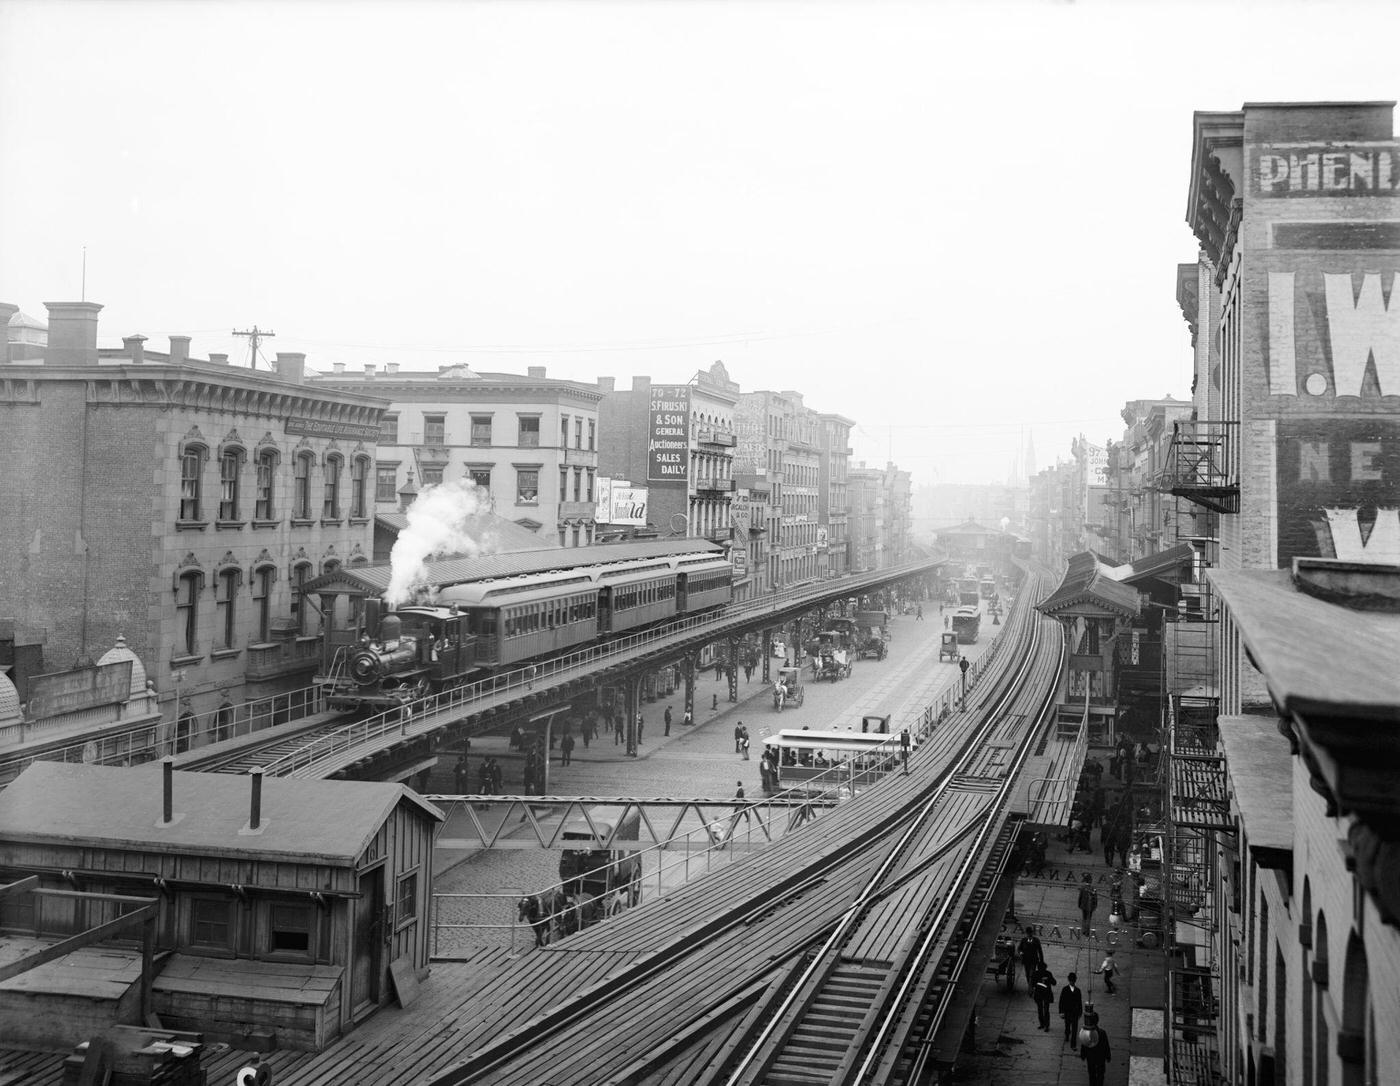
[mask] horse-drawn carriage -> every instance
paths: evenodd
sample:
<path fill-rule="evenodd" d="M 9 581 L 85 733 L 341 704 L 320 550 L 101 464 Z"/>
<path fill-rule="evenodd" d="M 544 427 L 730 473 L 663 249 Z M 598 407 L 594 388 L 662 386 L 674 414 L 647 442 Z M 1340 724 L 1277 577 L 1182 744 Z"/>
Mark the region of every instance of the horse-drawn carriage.
<path fill-rule="evenodd" d="M 849 677 L 852 671 L 851 654 L 843 649 L 834 649 L 828 651 L 824 651 L 819 658 L 816 677 L 818 681 L 822 680 L 837 681 Z"/>
<path fill-rule="evenodd" d="M 959 660 L 961 654 L 957 633 L 952 631 L 944 631 L 941 636 L 938 660 L 942 662 L 945 658 L 955 663 Z"/>
<path fill-rule="evenodd" d="M 886 657 L 888 650 L 887 643 L 883 636 L 873 632 L 861 641 L 858 650 L 858 657 L 882 660 Z"/>
<path fill-rule="evenodd" d="M 796 667 L 784 667 L 779 669 L 778 675 L 773 688 L 773 698 L 775 709 L 781 712 L 788 704 L 802 706 L 805 696 L 805 692 L 800 680 L 801 669 Z"/>

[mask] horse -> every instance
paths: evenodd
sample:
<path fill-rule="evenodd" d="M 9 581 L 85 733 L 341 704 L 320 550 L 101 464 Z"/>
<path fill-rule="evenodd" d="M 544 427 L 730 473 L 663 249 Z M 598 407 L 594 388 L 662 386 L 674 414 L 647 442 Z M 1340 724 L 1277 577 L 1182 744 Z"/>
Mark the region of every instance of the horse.
<path fill-rule="evenodd" d="M 536 947 L 542 947 L 551 941 L 560 912 L 565 902 L 563 892 L 556 888 L 536 894 L 522 896 L 517 903 L 517 918 L 521 921 L 528 922 L 533 930 Z"/>

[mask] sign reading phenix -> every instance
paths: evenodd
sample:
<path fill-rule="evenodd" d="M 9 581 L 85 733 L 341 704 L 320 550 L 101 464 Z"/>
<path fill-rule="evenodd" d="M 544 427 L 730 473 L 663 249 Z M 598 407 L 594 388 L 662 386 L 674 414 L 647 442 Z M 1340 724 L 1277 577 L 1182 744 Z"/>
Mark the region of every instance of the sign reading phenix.
<path fill-rule="evenodd" d="M 650 390 L 647 462 L 647 481 L 652 482 L 685 484 L 688 480 L 689 426 L 691 407 L 691 388 L 686 385 L 653 385 Z"/>

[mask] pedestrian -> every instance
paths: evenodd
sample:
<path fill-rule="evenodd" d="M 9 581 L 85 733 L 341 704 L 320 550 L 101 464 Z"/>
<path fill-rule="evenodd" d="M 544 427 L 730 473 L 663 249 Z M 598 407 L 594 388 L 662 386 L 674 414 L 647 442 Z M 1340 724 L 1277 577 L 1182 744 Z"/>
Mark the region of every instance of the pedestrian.
<path fill-rule="evenodd" d="M 1034 995 L 1033 982 L 1037 970 L 1045 964 L 1045 960 L 1042 945 L 1036 934 L 1033 926 L 1027 926 L 1023 937 L 1017 945 L 1017 955 L 1022 965 L 1028 990 Z"/>
<path fill-rule="evenodd" d="M 945 630 L 950 627 L 950 617 L 945 615 Z"/>
<path fill-rule="evenodd" d="M 1038 878 L 1042 877 L 1046 860 L 1046 852 L 1048 841 L 1044 833 L 1038 831 L 1033 835 L 1030 852 L 1030 873 L 1032 877 Z"/>
<path fill-rule="evenodd" d="M 1109 950 L 1100 968 L 1094 971 L 1096 975 L 1104 976 L 1105 989 L 1108 994 L 1117 994 L 1113 979 L 1117 971 L 1113 950 Z"/>
<path fill-rule="evenodd" d="M 581 737 L 586 750 L 589 747 L 594 726 L 594 720 L 591 713 L 585 716 L 581 726 Z"/>
<path fill-rule="evenodd" d="M 1092 918 L 1098 903 L 1097 893 L 1092 884 L 1092 876 L 1086 872 L 1083 876 L 1083 883 L 1080 888 L 1077 902 L 1082 920 L 1082 930 L 1085 938 L 1089 938 L 1092 922 Z"/>
<path fill-rule="evenodd" d="M 571 764 L 573 750 L 575 746 L 575 742 L 570 732 L 565 732 L 560 744 L 561 756 L 561 766 L 567 766 Z"/>
<path fill-rule="evenodd" d="M 920 603 L 916 608 L 915 617 L 917 621 L 923 621 L 923 611 L 922 606 Z"/>
<path fill-rule="evenodd" d="M 644 719 L 641 711 L 639 710 L 636 715 L 636 732 L 635 741 L 639 744 L 643 742 Z"/>
<path fill-rule="evenodd" d="M 412 709 L 409 703 L 405 702 L 401 708 L 401 735 L 406 735 L 412 720 Z"/>
<path fill-rule="evenodd" d="M 741 752 L 741 745 L 744 734 L 742 720 L 735 725 L 734 733 L 735 753 L 737 754 Z"/>
<path fill-rule="evenodd" d="M 491 794 L 502 795 L 503 781 L 503 772 L 496 758 L 489 758 L 490 770 Z"/>
<path fill-rule="evenodd" d="M 465 752 L 460 755 L 453 769 L 454 787 L 457 795 L 467 794 L 469 785 L 469 765 L 467 756 Z"/>
<path fill-rule="evenodd" d="M 750 740 L 746 732 L 741 742 L 741 751 L 743 760 L 750 760 Z"/>
<path fill-rule="evenodd" d="M 1077 1049 L 1077 1036 L 1079 1020 L 1083 1010 L 1083 992 L 1076 986 L 1077 974 L 1071 971 L 1067 976 L 1067 982 L 1060 992 L 1058 1003 L 1058 1010 L 1064 1022 L 1064 1040 L 1068 1042 L 1072 1050 Z"/>
<path fill-rule="evenodd" d="M 619 712 L 614 719 L 614 745 L 619 745 L 623 739 L 625 728 L 624 716 Z"/>
<path fill-rule="evenodd" d="M 693 716 L 691 711 L 688 708 L 683 715 L 682 720 L 683 726 L 691 726 L 693 723 Z"/>
<path fill-rule="evenodd" d="M 526 680 L 527 690 L 532 690 L 534 682 L 538 675 L 538 666 L 531 664 L 526 668 Z"/>
<path fill-rule="evenodd" d="M 1050 1010 L 1054 997 L 1055 979 L 1043 962 L 1036 970 L 1031 987 L 1031 993 L 1037 1007 L 1038 1025 L 1041 1030 L 1048 1032 L 1050 1027 Z"/>
<path fill-rule="evenodd" d="M 672 712 L 672 708 L 668 705 L 665 709 L 663 717 L 664 725 L 664 736 L 670 736 L 673 717 Z"/>
<path fill-rule="evenodd" d="M 1087 1066 L 1089 1086 L 1104 1086 L 1106 1065 L 1111 1061 L 1111 1053 L 1108 1036 L 1097 1024 L 1097 1015 L 1089 1014 L 1085 1016 L 1086 1029 L 1090 1034 L 1080 1050 L 1080 1056 Z"/>
<path fill-rule="evenodd" d="M 736 826 L 741 819 L 747 822 L 752 818 L 748 810 L 742 780 L 736 782 L 737 788 L 734 799 L 735 803 L 735 813 L 732 825 Z"/>

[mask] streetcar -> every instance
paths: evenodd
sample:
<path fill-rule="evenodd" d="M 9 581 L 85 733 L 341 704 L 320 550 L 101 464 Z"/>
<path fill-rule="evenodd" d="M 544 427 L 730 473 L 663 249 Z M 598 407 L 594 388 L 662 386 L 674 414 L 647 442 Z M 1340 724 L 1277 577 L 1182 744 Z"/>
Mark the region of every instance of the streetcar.
<path fill-rule="evenodd" d="M 828 772 L 827 786 L 833 789 L 844 787 L 852 783 L 867 784 L 898 765 L 903 751 L 902 736 L 879 732 L 869 733 L 839 730 L 782 729 L 776 735 L 763 738 L 772 763 L 777 767 L 778 788 L 782 789 L 802 785 Z M 831 772 L 834 767 L 842 767 L 838 772 Z"/>
<path fill-rule="evenodd" d="M 980 587 L 980 580 L 976 577 L 963 577 L 956 580 L 957 603 L 964 607 L 977 607 L 981 600 Z"/>
<path fill-rule="evenodd" d="M 997 594 L 995 578 L 988 576 L 984 576 L 979 581 L 979 589 L 980 595 L 983 600 L 988 600 L 996 598 Z"/>
<path fill-rule="evenodd" d="M 979 639 L 981 615 L 977 608 L 973 606 L 960 606 L 952 617 L 952 631 L 956 634 L 958 643 L 963 644 L 975 644 Z"/>

